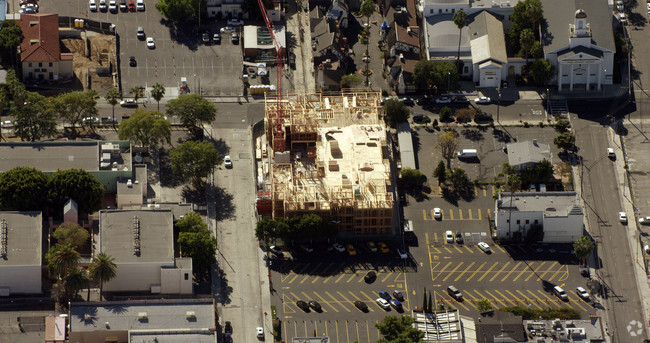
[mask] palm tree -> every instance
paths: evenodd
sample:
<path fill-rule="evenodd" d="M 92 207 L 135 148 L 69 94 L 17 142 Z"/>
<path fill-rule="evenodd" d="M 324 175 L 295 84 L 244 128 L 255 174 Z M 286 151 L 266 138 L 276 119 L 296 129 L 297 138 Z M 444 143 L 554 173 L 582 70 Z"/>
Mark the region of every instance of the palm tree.
<path fill-rule="evenodd" d="M 458 47 L 457 60 L 456 65 L 457 63 L 457 69 L 459 69 L 460 69 L 460 47 L 462 36 L 462 30 L 465 26 L 467 22 L 467 14 L 461 9 L 455 13 L 453 17 L 454 23 L 459 29 L 459 40 Z M 460 70 L 459 70 L 459 74 L 460 74 Z"/>
<path fill-rule="evenodd" d="M 582 261 L 584 266 L 586 266 L 586 259 L 590 256 L 594 249 L 594 243 L 588 236 L 584 236 L 574 242 L 573 246 L 575 253 L 576 257 L 577 257 Z"/>
<path fill-rule="evenodd" d="M 135 102 L 137 103 L 138 99 L 143 96 L 143 91 L 141 87 L 139 86 L 135 86 L 128 92 L 131 94 L 133 94 Z"/>
<path fill-rule="evenodd" d="M 46 258 L 49 271 L 58 278 L 61 279 L 67 272 L 70 268 L 76 267 L 80 259 L 80 255 L 69 243 L 61 243 L 56 245 L 47 253 Z"/>
<path fill-rule="evenodd" d="M 159 111 L 159 103 L 160 101 L 163 97 L 165 93 L 165 89 L 164 86 L 159 83 L 155 83 L 157 84 L 154 84 L 151 91 L 151 95 L 157 102 L 157 111 Z"/>
<path fill-rule="evenodd" d="M 522 47 L 524 50 L 526 62 L 526 65 L 528 65 L 528 58 L 529 52 L 531 48 L 535 41 L 535 36 L 533 31 L 529 29 L 525 29 L 521 31 L 520 36 L 520 43 Z"/>
<path fill-rule="evenodd" d="M 114 258 L 102 252 L 96 255 L 89 267 L 90 278 L 100 283 L 100 300 L 102 299 L 103 283 L 112 280 L 116 276 L 117 272 L 117 266 L 114 262 Z"/>
<path fill-rule="evenodd" d="M 114 130 L 116 130 L 116 123 L 114 113 L 114 107 L 118 104 L 118 100 L 122 97 L 119 91 L 115 88 L 111 88 L 107 93 L 105 97 L 106 101 L 112 106 L 112 122 Z"/>
<path fill-rule="evenodd" d="M 85 271 L 78 267 L 73 268 L 68 270 L 68 272 L 63 278 L 62 282 L 65 292 L 65 298 L 69 300 L 73 295 L 76 296 L 80 290 L 84 288 L 84 286 L 88 285 L 88 277 Z"/>

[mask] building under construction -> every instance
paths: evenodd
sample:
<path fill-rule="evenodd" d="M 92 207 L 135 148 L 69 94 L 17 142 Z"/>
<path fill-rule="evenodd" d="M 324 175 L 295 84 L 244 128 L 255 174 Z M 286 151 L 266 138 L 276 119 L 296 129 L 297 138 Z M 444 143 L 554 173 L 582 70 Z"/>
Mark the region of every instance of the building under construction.
<path fill-rule="evenodd" d="M 272 214 L 274 218 L 285 218 L 307 213 L 314 213 L 338 223 L 339 232 L 355 234 L 393 234 L 394 200 L 391 173 L 391 158 L 386 129 L 382 117 L 381 94 L 377 92 L 347 90 L 335 93 L 289 94 L 279 101 L 271 93 L 265 100 L 265 119 L 266 137 L 273 146 L 269 173 L 271 190 Z"/>

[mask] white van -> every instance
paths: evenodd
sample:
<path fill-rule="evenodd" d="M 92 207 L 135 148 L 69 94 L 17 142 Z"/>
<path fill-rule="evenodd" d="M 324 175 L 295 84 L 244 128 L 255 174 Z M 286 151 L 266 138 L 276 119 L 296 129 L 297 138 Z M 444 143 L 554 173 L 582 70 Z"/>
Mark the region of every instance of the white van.
<path fill-rule="evenodd" d="M 457 151 L 457 156 L 459 159 L 463 159 L 476 158 L 477 156 L 477 150 L 475 149 L 463 149 L 462 151 L 458 152 Z"/>

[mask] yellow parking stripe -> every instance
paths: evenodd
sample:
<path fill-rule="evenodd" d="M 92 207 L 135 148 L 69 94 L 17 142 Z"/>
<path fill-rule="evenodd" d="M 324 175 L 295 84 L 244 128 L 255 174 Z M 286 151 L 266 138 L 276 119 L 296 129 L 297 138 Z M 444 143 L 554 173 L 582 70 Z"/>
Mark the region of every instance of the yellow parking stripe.
<path fill-rule="evenodd" d="M 469 282 L 482 268 L 487 262 L 483 262 L 469 277 L 469 278 L 465 280 L 465 282 Z"/>
<path fill-rule="evenodd" d="M 353 306 L 354 306 L 353 301 L 351 301 L 344 296 L 341 292 L 337 291 L 336 293 L 340 295 L 343 300 Z M 349 311 L 346 305 L 345 309 L 349 312 L 350 312 L 350 309 Z"/>
<path fill-rule="evenodd" d="M 555 281 L 561 282 L 566 281 L 569 275 L 568 266 L 566 265 L 564 265 L 560 267 L 564 269 L 557 280 Z"/>
<path fill-rule="evenodd" d="M 437 275 L 435 275 L 434 279 L 433 277 L 433 281 L 441 274 L 442 274 L 447 267 L 453 264 L 453 262 L 448 262 L 443 268 L 443 269 L 439 271 Z"/>
<path fill-rule="evenodd" d="M 570 304 L 575 305 L 581 308 L 583 311 L 588 312 L 588 310 L 584 307 L 582 306 L 584 302 L 584 304 L 589 304 L 586 302 L 581 298 L 572 293 L 568 293 L 570 302 Z"/>
<path fill-rule="evenodd" d="M 448 274 L 443 280 L 443 282 L 446 282 L 449 277 L 461 267 L 464 263 L 465 262 L 459 262 L 457 266 L 450 272 Z"/>
<path fill-rule="evenodd" d="M 295 302 L 301 299 L 300 298 L 300 297 L 296 295 L 296 294 L 292 292 L 287 292 L 294 298 L 289 300 L 292 302 Z"/>
<path fill-rule="evenodd" d="M 497 290 L 494 290 L 494 292 L 498 294 L 504 299 L 506 300 L 504 301 L 508 301 L 509 297 L 505 295 Z M 518 303 L 514 301 L 510 300 L 510 302 L 512 302 L 514 306 L 518 305 Z"/>
<path fill-rule="evenodd" d="M 313 299 L 313 298 L 304 292 L 301 292 L 301 293 L 304 297 L 305 301 L 312 301 Z M 321 306 L 323 312 L 327 312 L 327 311 L 324 306 Z M 320 296 L 314 292 L 315 295 L 320 298 Z M 322 297 L 321 300 L 323 300 Z"/>
<path fill-rule="evenodd" d="M 472 211 L 473 210 L 469 209 L 468 208 L 469 220 L 473 220 Z"/>
<path fill-rule="evenodd" d="M 387 279 L 394 273 L 392 272 L 388 272 L 386 276 L 387 277 L 384 277 L 381 281 L 382 283 L 386 281 L 386 279 Z"/>
<path fill-rule="evenodd" d="M 529 306 L 535 306 L 539 308 L 539 309 L 543 309 L 543 307 L 536 302 L 531 300 L 527 295 L 519 290 L 516 290 L 516 292 L 520 294 Z"/>
<path fill-rule="evenodd" d="M 436 298 L 437 301 L 442 301 L 447 304 L 447 306 L 458 308 L 459 305 L 461 307 L 470 312 L 470 308 L 466 306 L 463 302 L 459 302 L 452 299 L 445 293 L 443 292 L 442 296 L 436 292 L 435 290 L 434 294 Z M 433 304 L 437 307 L 439 305 L 435 304 Z"/>
<path fill-rule="evenodd" d="M 453 209 L 451 209 L 449 210 L 450 216 L 450 218 L 448 220 L 454 220 Z M 446 220 L 448 219 L 446 218 L 442 218 L 445 220 Z"/>
<path fill-rule="evenodd" d="M 454 245 L 454 247 L 459 253 L 463 253 L 463 251 L 456 245 Z"/>
<path fill-rule="evenodd" d="M 352 296 L 352 297 L 354 300 L 358 300 L 363 302 L 363 300 L 361 299 L 356 295 L 350 291 L 347 292 Z M 374 312 L 374 310 L 370 307 L 368 307 L 369 311 Z"/>
<path fill-rule="evenodd" d="M 504 253 L 506 253 L 505 249 L 504 249 L 500 246 L 499 245 L 495 245 L 495 247 L 499 250 Z"/>
<path fill-rule="evenodd" d="M 545 303 L 545 301 L 546 299 L 540 297 L 536 295 L 537 294 L 529 290 L 526 291 L 529 293 L 542 304 Z M 546 301 L 546 305 L 550 307 L 551 302 L 547 302 Z M 539 291 L 540 293 L 548 298 L 544 292 Z"/>
<path fill-rule="evenodd" d="M 505 281 L 510 275 L 511 274 L 515 271 L 516 271 L 517 267 L 523 262 L 519 262 L 504 276 L 501 280 L 501 282 Z"/>
<path fill-rule="evenodd" d="M 442 248 L 446 250 L 448 253 L 452 253 L 452 251 L 448 248 L 446 246 L 442 246 Z M 451 243 L 446 243 L 449 244 Z"/>
<path fill-rule="evenodd" d="M 342 278 L 347 274 L 344 273 L 340 275 L 335 281 L 335 283 L 338 283 L 341 279 Z"/>
<path fill-rule="evenodd" d="M 311 275 L 306 275 L 300 282 L 300 284 L 304 283 L 305 281 L 311 277 Z"/>
<path fill-rule="evenodd" d="M 476 210 L 478 211 L 478 216 L 477 220 L 481 220 L 482 218 L 482 216 L 481 209 Z"/>
<path fill-rule="evenodd" d="M 492 276 L 493 277 L 488 280 L 491 282 L 501 273 L 504 271 L 511 262 L 506 262 L 506 264 L 497 272 Z M 482 278 L 478 280 L 481 281 L 482 279 Z"/>
<path fill-rule="evenodd" d="M 507 290 L 505 291 L 510 294 L 517 302 L 520 306 L 528 306 L 529 301 L 528 300 L 526 296 L 522 293 L 518 291 L 517 292 L 521 294 L 523 297 L 520 299 L 511 292 Z M 530 304 L 533 306 L 537 307 L 539 309 L 543 309 L 542 307 L 537 304 L 531 302 Z"/>
<path fill-rule="evenodd" d="M 459 280 L 464 274 L 468 272 L 471 267 L 475 264 L 475 262 L 471 262 L 471 264 L 457 276 L 454 280 L 455 282 Z"/>
<path fill-rule="evenodd" d="M 299 274 L 295 274 L 295 276 L 289 281 L 287 282 L 290 284 L 294 282 L 296 278 L 297 278 L 301 275 Z"/>
<path fill-rule="evenodd" d="M 301 274 L 305 272 L 304 271 L 311 265 L 311 263 L 307 263 L 303 268 L 296 272 L 297 274 Z M 318 266 L 315 268 L 314 268 L 315 270 Z M 319 265 L 322 263 L 317 264 Z"/>
<path fill-rule="evenodd" d="M 433 219 L 428 219 L 427 217 L 426 210 L 423 209 L 422 211 L 423 213 L 423 220 L 428 221 L 428 220 L 432 220 Z"/>
<path fill-rule="evenodd" d="M 503 307 L 507 307 L 509 306 L 507 303 L 506 299 L 502 300 L 497 297 L 486 290 L 485 293 L 489 295 L 493 300 L 494 301 L 498 302 L 504 305 L 503 306 Z M 488 299 L 490 298 L 485 297 Z"/>
<path fill-rule="evenodd" d="M 349 283 L 355 278 L 357 277 L 356 271 L 355 274 L 354 272 L 346 282 Z"/>
<path fill-rule="evenodd" d="M 548 262 L 546 261 L 542 262 L 537 268 L 533 269 L 534 271 L 523 281 L 528 281 L 534 276 L 538 275 L 538 273 L 544 265 L 545 264 Z"/>
<path fill-rule="evenodd" d="M 459 217 L 460 219 L 458 220 L 463 220 L 463 214 L 462 209 L 458 209 L 459 213 Z"/>
<path fill-rule="evenodd" d="M 315 292 L 314 291 L 315 296 L 319 298 L 322 302 L 330 307 L 336 312 L 338 313 L 339 312 L 337 308 L 330 303 L 330 302 L 326 300 L 319 294 Z M 323 305 L 323 311 L 326 312 L 326 311 Z"/>
<path fill-rule="evenodd" d="M 470 253 L 472 254 L 475 252 L 472 250 L 473 249 L 465 245 L 462 246 Z"/>
<path fill-rule="evenodd" d="M 553 275 L 549 277 L 548 281 L 550 281 L 554 279 L 559 273 L 563 272 L 562 268 L 560 268 L 560 269 L 556 271 Z"/>
<path fill-rule="evenodd" d="M 438 232 L 434 233 L 434 241 L 437 242 L 438 242 L 438 237 L 437 233 Z"/>
<path fill-rule="evenodd" d="M 479 282 L 483 280 L 492 270 L 493 269 L 500 263 L 496 262 L 484 273 L 485 274 L 478 279 Z M 505 269 L 505 266 L 504 267 Z"/>
<path fill-rule="evenodd" d="M 524 273 L 529 272 L 532 266 L 535 262 L 530 262 L 530 263 L 526 265 L 518 275 L 517 275 L 513 281 L 515 281 L 516 282 Z"/>
<path fill-rule="evenodd" d="M 554 272 L 555 271 L 554 267 L 556 262 L 551 262 L 551 264 L 540 274 L 536 280 L 537 281 L 539 281 L 544 278 L 545 275 L 550 272 Z"/>
<path fill-rule="evenodd" d="M 333 302 L 338 304 L 340 306 L 345 310 L 348 312 L 350 312 L 350 311 L 347 307 L 340 304 L 340 301 L 330 294 L 329 292 L 325 291 L 324 293 L 333 300 Z"/>

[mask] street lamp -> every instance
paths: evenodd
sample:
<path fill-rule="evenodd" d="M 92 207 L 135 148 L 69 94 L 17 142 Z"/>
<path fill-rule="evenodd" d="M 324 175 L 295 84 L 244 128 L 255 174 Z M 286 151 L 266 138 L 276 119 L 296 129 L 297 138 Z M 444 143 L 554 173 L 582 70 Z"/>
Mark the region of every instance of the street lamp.
<path fill-rule="evenodd" d="M 499 123 L 500 106 L 500 100 L 501 96 L 500 87 L 498 90 L 497 111 L 497 122 Z"/>
<path fill-rule="evenodd" d="M 449 94 L 450 84 L 450 72 L 447 73 L 448 78 L 447 87 L 447 94 Z"/>

